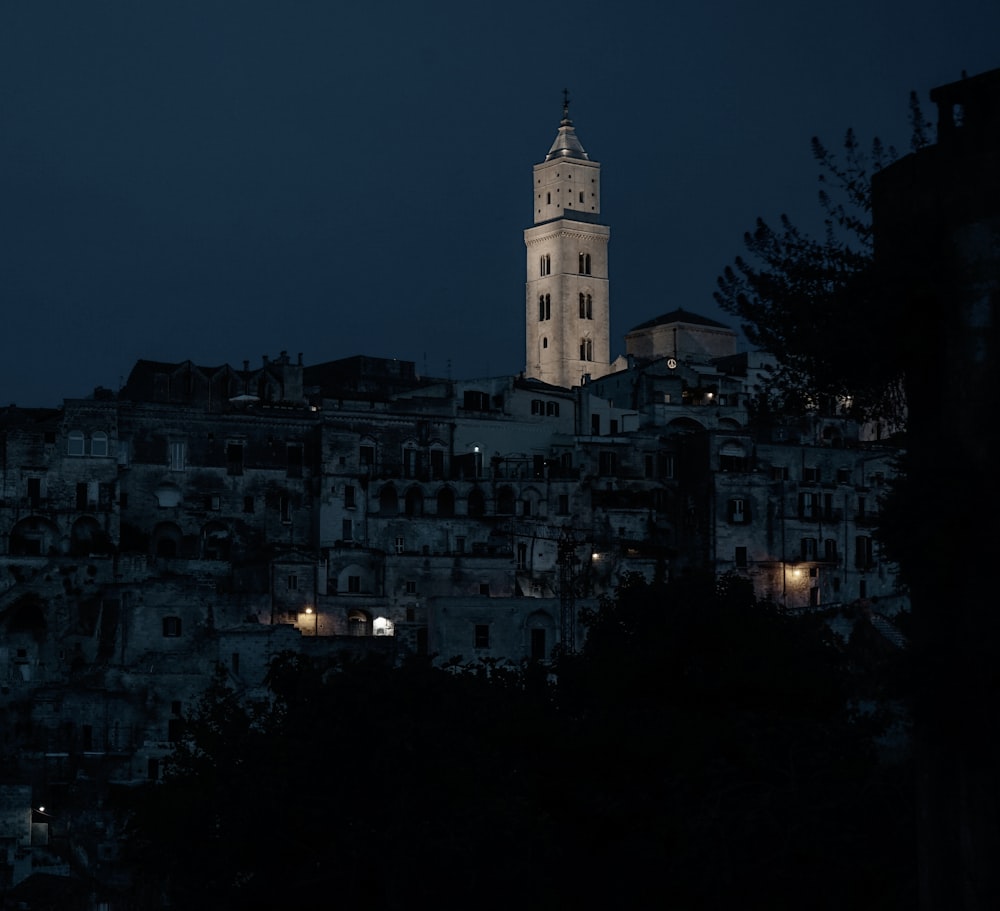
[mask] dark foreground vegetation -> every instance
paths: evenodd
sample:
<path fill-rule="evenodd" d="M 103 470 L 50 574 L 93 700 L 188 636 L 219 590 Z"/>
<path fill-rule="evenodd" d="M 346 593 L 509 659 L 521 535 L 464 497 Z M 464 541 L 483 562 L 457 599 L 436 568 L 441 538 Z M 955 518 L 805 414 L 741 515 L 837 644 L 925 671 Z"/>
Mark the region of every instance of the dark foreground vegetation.
<path fill-rule="evenodd" d="M 552 665 L 435 667 L 423 660 L 395 668 L 367 662 L 318 667 L 299 656 L 282 657 L 271 668 L 272 703 L 251 709 L 219 679 L 194 713 L 166 780 L 143 791 L 133 809 L 130 843 L 141 907 L 239 909 L 336 906 L 359 908 L 592 906 L 610 901 L 623 908 L 908 908 L 914 906 L 913 793 L 908 762 L 880 760 L 875 739 L 885 720 L 878 708 L 892 701 L 893 657 L 860 615 L 849 643 L 837 642 L 818 617 L 788 617 L 756 601 L 744 582 L 692 578 L 661 587 L 625 578 L 617 596 L 588 618 L 589 638 L 584 654 L 559 656 Z"/>

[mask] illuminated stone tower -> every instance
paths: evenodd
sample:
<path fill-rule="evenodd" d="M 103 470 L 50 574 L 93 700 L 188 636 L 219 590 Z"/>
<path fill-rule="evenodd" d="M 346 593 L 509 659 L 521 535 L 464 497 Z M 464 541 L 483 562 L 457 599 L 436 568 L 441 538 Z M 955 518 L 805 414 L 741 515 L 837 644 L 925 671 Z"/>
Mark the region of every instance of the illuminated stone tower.
<path fill-rule="evenodd" d="M 584 374 L 603 375 L 610 371 L 609 338 L 608 227 L 600 223 L 600 164 L 591 160 L 580 143 L 569 115 L 568 95 L 564 94 L 563 116 L 557 136 L 544 160 L 533 168 L 534 225 L 524 232 L 527 255 L 526 310 L 526 376 L 567 388 L 579 385 Z"/>

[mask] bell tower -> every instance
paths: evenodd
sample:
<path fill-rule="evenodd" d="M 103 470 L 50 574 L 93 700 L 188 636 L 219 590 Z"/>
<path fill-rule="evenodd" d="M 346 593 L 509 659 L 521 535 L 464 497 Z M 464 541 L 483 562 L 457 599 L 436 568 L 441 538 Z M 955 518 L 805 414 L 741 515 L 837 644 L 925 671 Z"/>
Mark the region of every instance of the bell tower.
<path fill-rule="evenodd" d="M 581 384 L 584 374 L 605 375 L 610 369 L 608 258 L 606 253 L 611 229 L 600 223 L 600 164 L 591 160 L 579 140 L 569 114 L 569 94 L 564 91 L 563 115 L 556 138 L 544 160 L 533 167 L 533 197 L 534 225 L 524 231 L 526 250 L 526 376 L 566 388 Z"/>

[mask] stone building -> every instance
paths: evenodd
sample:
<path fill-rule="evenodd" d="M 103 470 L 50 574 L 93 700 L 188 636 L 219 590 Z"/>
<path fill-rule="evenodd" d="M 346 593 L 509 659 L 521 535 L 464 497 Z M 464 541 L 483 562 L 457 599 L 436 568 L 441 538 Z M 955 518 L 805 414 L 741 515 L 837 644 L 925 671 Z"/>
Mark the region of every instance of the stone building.
<path fill-rule="evenodd" d="M 37 795 L 56 803 L 81 774 L 98 783 L 156 778 L 180 724 L 218 667 L 247 699 L 263 699 L 267 665 L 278 653 L 426 655 L 463 659 L 546 660 L 556 647 L 580 648 L 586 636 L 575 615 L 612 593 L 623 572 L 665 577 L 697 568 L 751 578 L 758 594 L 788 609 L 822 608 L 877 598 L 890 605 L 898 598 L 892 566 L 883 560 L 871 534 L 895 452 L 843 415 L 814 413 L 754 424 L 751 404 L 767 385 L 772 359 L 758 352 L 740 353 L 731 329 L 682 309 L 652 320 L 627 334 L 626 355 L 610 363 L 607 227 L 600 224 L 599 166 L 588 158 L 566 112 L 546 160 L 535 167 L 535 225 L 527 231 L 526 371 L 520 376 L 457 380 L 420 376 L 410 361 L 359 356 L 310 365 L 283 352 L 253 368 L 138 361 L 121 390 L 63 402 L 62 408 L 0 411 L 0 747 Z M 106 832 L 79 848 L 96 856 Z"/>

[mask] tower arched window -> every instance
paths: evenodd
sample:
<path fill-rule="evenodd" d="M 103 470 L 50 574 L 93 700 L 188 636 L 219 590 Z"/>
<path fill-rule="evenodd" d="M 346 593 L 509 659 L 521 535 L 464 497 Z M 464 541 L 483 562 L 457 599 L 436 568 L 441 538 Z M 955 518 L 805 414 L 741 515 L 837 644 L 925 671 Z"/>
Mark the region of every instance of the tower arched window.
<path fill-rule="evenodd" d="M 593 319 L 593 303 L 591 294 L 586 294 L 581 292 L 579 295 L 579 319 Z"/>
<path fill-rule="evenodd" d="M 551 298 L 550 294 L 545 294 L 543 295 L 539 295 L 539 321 L 543 321 L 551 319 Z"/>
<path fill-rule="evenodd" d="M 540 259 L 540 276 L 546 276 L 551 274 L 551 254 L 543 254 Z"/>
<path fill-rule="evenodd" d="M 579 253 L 579 272 L 582 274 L 591 274 L 591 254 L 587 253 Z"/>
<path fill-rule="evenodd" d="M 548 346 L 548 341 L 547 337 L 543 337 L 542 344 L 543 349 L 546 349 Z"/>
<path fill-rule="evenodd" d="M 580 359 L 586 361 L 593 361 L 593 346 L 592 339 L 586 338 L 581 340 L 580 345 Z"/>

